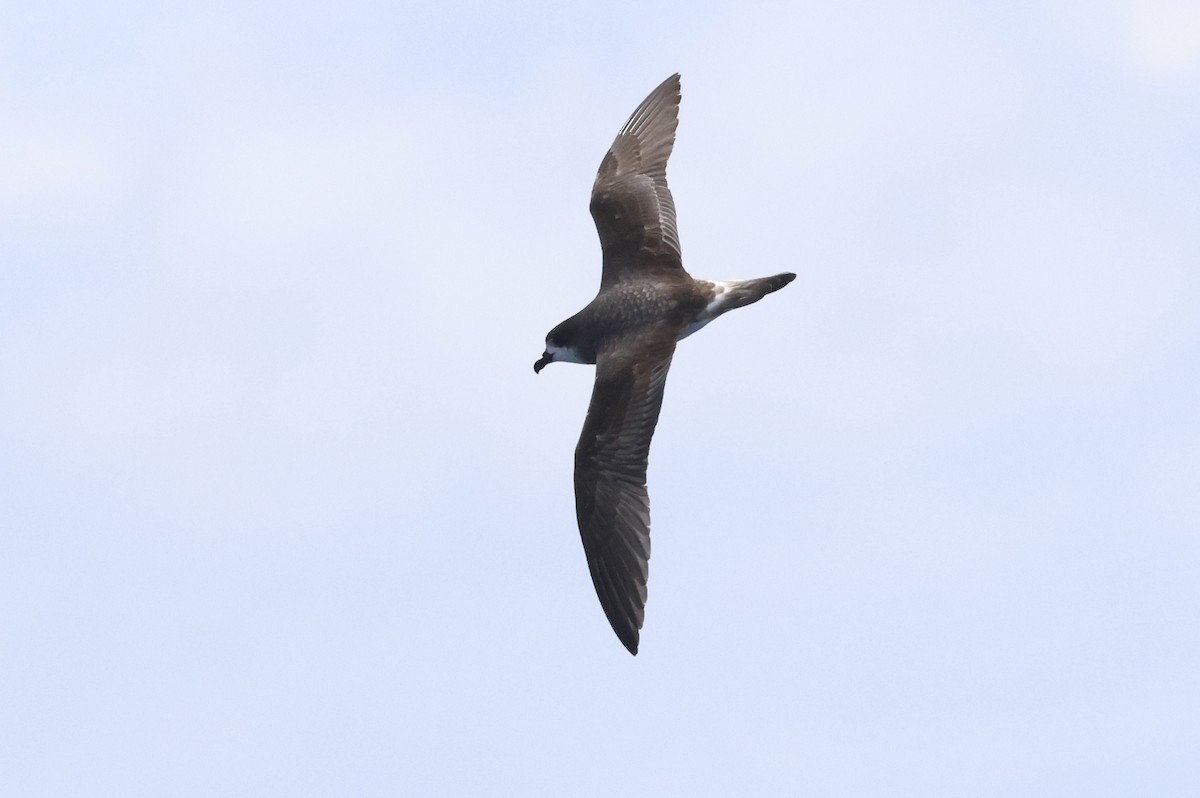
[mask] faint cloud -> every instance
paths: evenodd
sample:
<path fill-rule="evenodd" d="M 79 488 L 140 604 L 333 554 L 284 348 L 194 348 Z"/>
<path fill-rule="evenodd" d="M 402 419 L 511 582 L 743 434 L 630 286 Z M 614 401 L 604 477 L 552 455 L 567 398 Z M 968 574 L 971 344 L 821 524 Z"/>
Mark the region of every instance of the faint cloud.
<path fill-rule="evenodd" d="M 124 154 L 115 137 L 103 130 L 83 126 L 32 121 L 20 122 L 11 118 L 0 132 L 0 209 L 7 213 L 33 210 L 53 206 L 57 214 L 90 213 L 105 198 L 120 195 L 127 170 Z"/>
<path fill-rule="evenodd" d="M 1200 4 L 1192 0 L 1132 0 L 1128 6 L 1131 50 L 1134 60 L 1143 71 L 1156 76 L 1171 76 L 1194 73 L 1200 66 Z"/>
<path fill-rule="evenodd" d="M 387 210 L 402 200 L 407 173 L 411 172 L 415 147 L 403 124 L 396 120 L 355 118 L 330 122 L 307 116 L 290 119 L 285 115 L 240 118 L 203 131 L 194 144 L 181 185 L 191 215 L 227 235 L 274 238 L 302 230 L 309 235 L 319 229 L 329 230 L 376 224 L 387 218 Z"/>
<path fill-rule="evenodd" d="M 1019 181 L 1007 189 L 988 190 L 966 205 L 962 222 L 962 249 L 949 257 L 938 279 L 958 283 L 962 299 L 956 303 L 963 327 L 1005 343 L 1013 353 L 1062 379 L 1090 379 L 1089 375 L 1111 371 L 1143 355 L 1174 306 L 1185 273 L 1151 223 L 1115 210 L 1075 189 L 1036 180 Z"/>
<path fill-rule="evenodd" d="M 1193 75 L 1200 66 L 1200 4 L 1193 0 L 1060 0 L 1048 6 L 1066 43 L 1079 53 L 1132 70 L 1146 77 L 1161 79 Z"/>

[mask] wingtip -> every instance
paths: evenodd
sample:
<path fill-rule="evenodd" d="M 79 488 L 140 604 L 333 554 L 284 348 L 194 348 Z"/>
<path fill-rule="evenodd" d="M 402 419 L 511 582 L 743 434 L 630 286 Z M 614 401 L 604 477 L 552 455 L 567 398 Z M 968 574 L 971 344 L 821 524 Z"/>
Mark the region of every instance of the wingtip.
<path fill-rule="evenodd" d="M 675 72 L 660 83 L 653 92 L 649 96 L 666 91 L 669 91 L 678 98 L 681 94 L 681 73 Z"/>
<path fill-rule="evenodd" d="M 610 623 L 614 632 L 625 649 L 633 656 L 637 655 L 640 642 L 640 628 L 633 626 L 623 626 L 619 629 L 617 624 L 612 624 L 610 618 Z"/>
<path fill-rule="evenodd" d="M 626 626 L 613 623 L 610 617 L 610 625 L 613 631 L 624 648 L 633 656 L 637 656 L 640 640 L 640 629 L 634 626 Z"/>

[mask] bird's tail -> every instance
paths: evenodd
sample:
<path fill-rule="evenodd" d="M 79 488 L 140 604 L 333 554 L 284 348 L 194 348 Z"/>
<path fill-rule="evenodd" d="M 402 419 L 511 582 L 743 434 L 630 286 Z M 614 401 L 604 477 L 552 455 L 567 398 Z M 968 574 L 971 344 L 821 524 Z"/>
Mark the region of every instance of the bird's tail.
<path fill-rule="evenodd" d="M 728 287 L 726 294 L 720 298 L 727 311 L 756 302 L 768 294 L 781 289 L 795 279 L 796 275 L 792 273 L 782 273 L 773 276 L 729 283 L 724 284 Z"/>
<path fill-rule="evenodd" d="M 773 276 L 742 281 L 714 282 L 714 296 L 702 316 L 708 320 L 734 309 L 756 302 L 768 294 L 779 290 L 794 280 L 796 275 L 792 273 L 782 273 Z"/>

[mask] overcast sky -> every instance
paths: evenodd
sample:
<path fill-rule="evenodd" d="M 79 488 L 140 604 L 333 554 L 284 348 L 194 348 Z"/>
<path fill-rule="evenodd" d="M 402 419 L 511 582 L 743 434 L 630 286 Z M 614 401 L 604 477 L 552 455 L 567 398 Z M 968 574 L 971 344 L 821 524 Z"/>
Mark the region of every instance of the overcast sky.
<path fill-rule="evenodd" d="M 0 787 L 5 796 L 728 796 L 1195 796 L 1200 790 L 1200 5 L 1185 0 L 848 3 L 346 2 L 9 2 L 0 25 Z M 592 298 L 600 255 L 586 200 L 600 157 L 634 106 L 672 71 L 683 74 L 681 122 L 670 172 L 686 266 L 699 278 L 738 279 L 794 270 L 792 286 L 689 337 L 676 354 L 650 464 L 654 552 L 641 654 L 630 658 L 611 632 L 594 595 L 575 526 L 570 468 L 594 370 L 565 364 L 532 374 L 546 331 Z"/>

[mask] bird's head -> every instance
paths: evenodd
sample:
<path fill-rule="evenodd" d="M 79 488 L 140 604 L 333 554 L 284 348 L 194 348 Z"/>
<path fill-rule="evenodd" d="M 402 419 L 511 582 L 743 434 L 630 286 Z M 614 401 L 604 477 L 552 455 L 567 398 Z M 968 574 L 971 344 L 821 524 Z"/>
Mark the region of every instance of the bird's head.
<path fill-rule="evenodd" d="M 561 326 L 548 334 L 546 340 L 546 347 L 542 357 L 534 363 L 534 370 L 537 374 L 548 364 L 554 362 L 560 362 L 583 363 L 592 362 L 583 357 L 576 346 L 569 342 L 569 336 L 560 330 Z"/>

